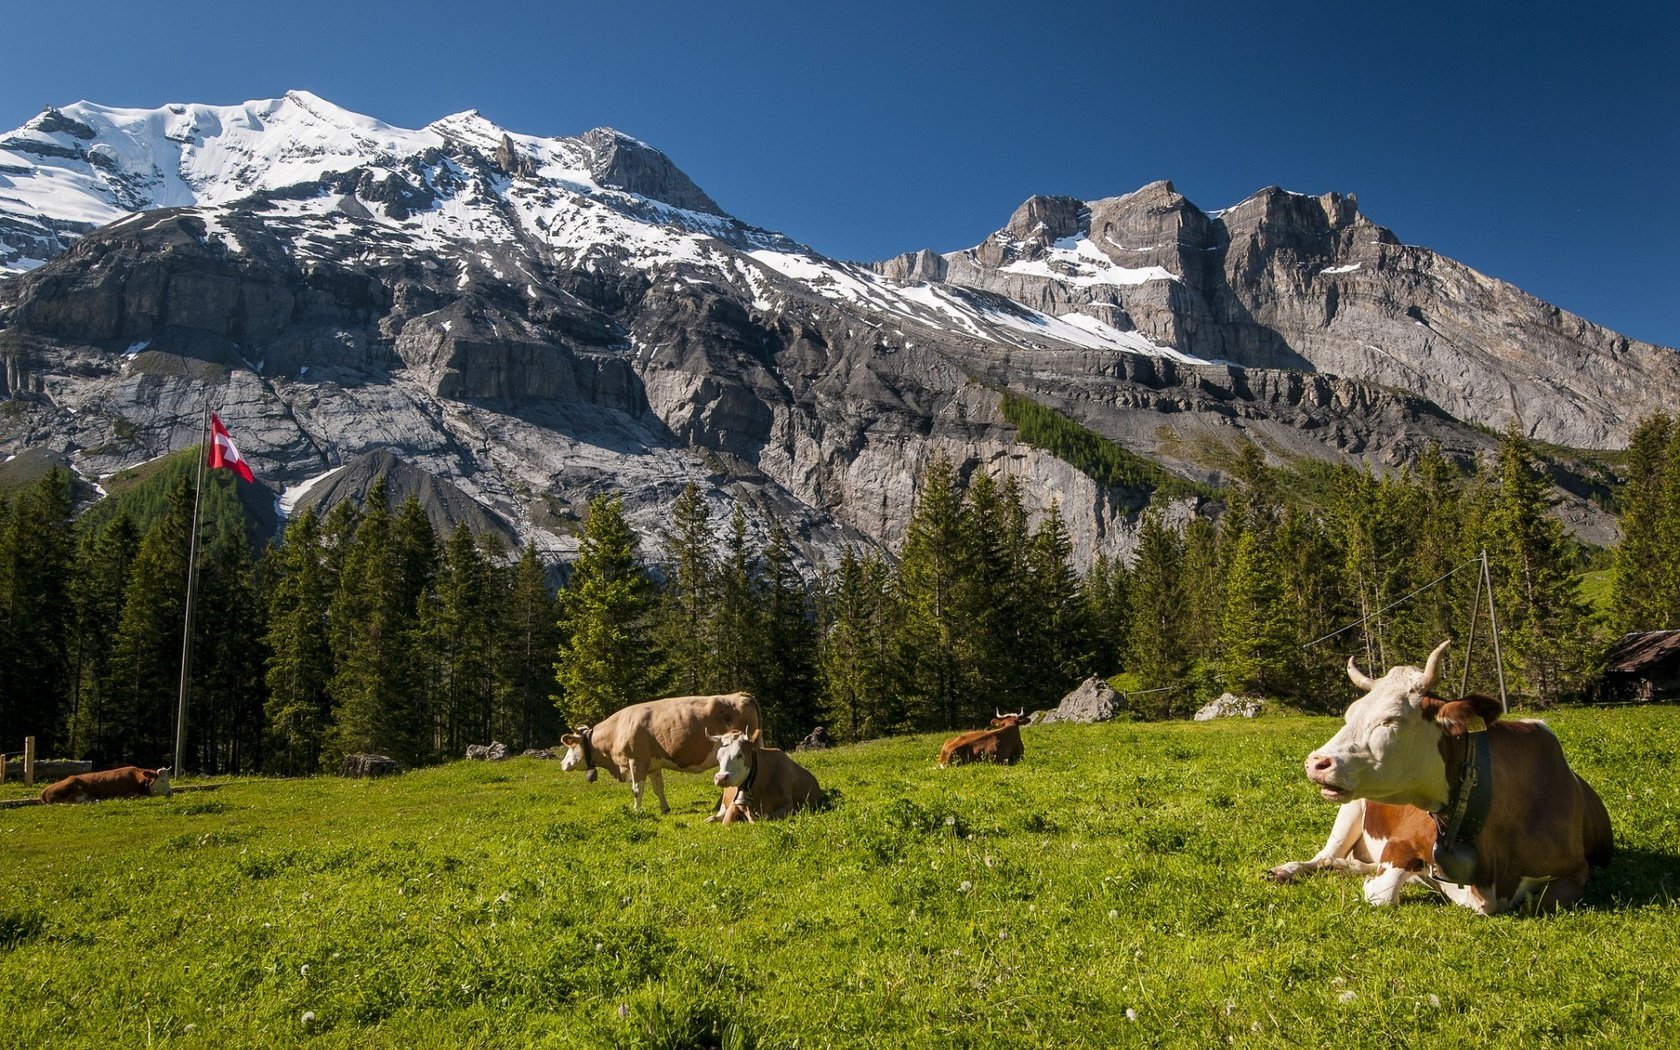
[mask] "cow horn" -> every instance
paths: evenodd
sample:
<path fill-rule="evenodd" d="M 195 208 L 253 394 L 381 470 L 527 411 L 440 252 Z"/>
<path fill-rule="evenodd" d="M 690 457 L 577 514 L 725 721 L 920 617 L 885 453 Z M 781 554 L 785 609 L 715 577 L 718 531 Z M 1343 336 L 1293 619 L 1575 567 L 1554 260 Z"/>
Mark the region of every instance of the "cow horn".
<path fill-rule="evenodd" d="M 1423 675 L 1418 684 L 1417 689 L 1421 692 L 1431 689 L 1439 679 L 1441 670 L 1440 661 L 1445 651 L 1450 646 L 1450 638 L 1437 646 L 1428 658 L 1423 671 Z"/>
<path fill-rule="evenodd" d="M 1367 692 L 1373 691 L 1376 683 L 1357 668 L 1354 656 L 1350 655 L 1347 666 L 1347 673 L 1350 680 L 1355 686 Z"/>

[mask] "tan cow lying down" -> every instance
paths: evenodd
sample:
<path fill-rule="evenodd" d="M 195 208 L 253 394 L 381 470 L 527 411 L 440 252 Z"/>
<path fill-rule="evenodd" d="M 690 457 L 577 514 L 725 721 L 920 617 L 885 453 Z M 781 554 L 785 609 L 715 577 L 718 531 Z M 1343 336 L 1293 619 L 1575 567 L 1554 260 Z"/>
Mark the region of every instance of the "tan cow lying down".
<path fill-rule="evenodd" d="M 674 697 L 628 705 L 593 726 L 579 726 L 560 740 L 568 748 L 560 766 L 567 771 L 583 766 L 591 783 L 596 777 L 596 768 L 604 768 L 618 780 L 630 782 L 636 810 L 640 809 L 645 783 L 651 784 L 663 814 L 671 812 L 663 788 L 662 770 L 671 769 L 687 772 L 702 772 L 716 763 L 716 742 L 707 736 L 708 727 L 756 732 L 762 724 L 758 702 L 746 692 L 719 695 Z"/>
<path fill-rule="evenodd" d="M 775 819 L 821 803 L 822 794 L 816 778 L 782 750 L 761 746 L 759 731 L 749 733 L 736 731 L 710 737 L 717 745 L 718 769 L 713 783 L 726 789 L 719 811 L 707 820 L 721 819 L 726 825 L 743 817 L 750 823 L 759 818 Z"/>
<path fill-rule="evenodd" d="M 115 769 L 72 775 L 45 788 L 41 793 L 41 802 L 46 804 L 79 802 L 153 795 L 171 796 L 170 768 L 148 769 L 135 766 L 128 766 Z"/>
<path fill-rule="evenodd" d="M 940 769 L 950 765 L 981 761 L 992 761 L 1011 764 L 1023 757 L 1024 749 L 1019 729 L 1025 715 L 1024 709 L 1018 713 L 1004 714 L 997 712 L 988 729 L 971 731 L 949 739 L 941 747 L 938 762 Z"/>
<path fill-rule="evenodd" d="M 1406 884 L 1414 882 L 1437 889 L 1453 901 L 1487 915 L 1527 904 L 1540 911 L 1575 902 L 1582 895 L 1590 867 L 1608 864 L 1612 850 L 1610 819 L 1598 795 L 1569 768 L 1557 738 L 1541 721 L 1502 719 L 1499 701 L 1481 695 L 1448 702 L 1428 694 L 1439 678 L 1439 661 L 1448 643 L 1441 643 L 1422 668 L 1397 666 L 1377 681 L 1367 677 L 1349 660 L 1349 678 L 1367 693 L 1347 710 L 1344 728 L 1305 760 L 1306 775 L 1326 799 L 1342 804 L 1327 844 L 1312 858 L 1271 869 L 1278 882 L 1325 869 L 1365 874 L 1364 897 L 1372 904 L 1393 904 Z"/>

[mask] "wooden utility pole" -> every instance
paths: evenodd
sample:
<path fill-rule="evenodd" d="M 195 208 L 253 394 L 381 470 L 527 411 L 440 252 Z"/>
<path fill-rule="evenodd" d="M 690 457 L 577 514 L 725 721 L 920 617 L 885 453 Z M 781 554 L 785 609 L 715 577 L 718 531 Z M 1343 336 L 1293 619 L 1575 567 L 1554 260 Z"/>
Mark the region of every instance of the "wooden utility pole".
<path fill-rule="evenodd" d="M 24 761 L 24 775 L 26 787 L 32 787 L 34 782 L 34 774 L 36 737 L 31 735 L 25 738 Z"/>

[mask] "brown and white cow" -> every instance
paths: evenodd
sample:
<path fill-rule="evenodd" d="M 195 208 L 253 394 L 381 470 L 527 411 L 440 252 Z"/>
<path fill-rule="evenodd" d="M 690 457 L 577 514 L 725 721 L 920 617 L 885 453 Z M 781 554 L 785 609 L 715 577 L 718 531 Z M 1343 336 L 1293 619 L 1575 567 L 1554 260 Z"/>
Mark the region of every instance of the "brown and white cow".
<path fill-rule="evenodd" d="M 171 768 L 151 769 L 133 766 L 73 775 L 58 781 L 42 790 L 40 798 L 43 804 L 72 803 L 118 798 L 172 795 Z"/>
<path fill-rule="evenodd" d="M 1366 694 L 1349 706 L 1342 729 L 1305 759 L 1305 774 L 1327 800 L 1341 803 L 1329 841 L 1313 858 L 1272 868 L 1271 876 L 1281 882 L 1324 869 L 1365 874 L 1364 898 L 1372 904 L 1393 904 L 1406 884 L 1415 882 L 1437 889 L 1453 901 L 1487 915 L 1526 905 L 1542 911 L 1580 899 L 1591 867 L 1607 864 L 1613 849 L 1609 817 L 1598 795 L 1569 768 L 1557 737 L 1539 720 L 1503 720 L 1499 701 L 1478 695 L 1448 702 L 1432 695 L 1447 642 L 1429 656 L 1424 668 L 1398 666 L 1372 681 L 1349 659 L 1348 676 Z"/>
<path fill-rule="evenodd" d="M 1023 757 L 1024 749 L 1019 729 L 1025 715 L 1024 710 L 1007 715 L 997 712 L 988 729 L 967 732 L 947 740 L 941 747 L 938 760 L 939 768 L 945 768 L 950 765 L 981 761 L 992 761 L 1011 764 Z"/>
<path fill-rule="evenodd" d="M 613 713 L 594 726 L 579 726 L 560 740 L 568 748 L 560 766 L 567 771 L 583 766 L 591 783 L 600 767 L 619 780 L 629 782 L 639 811 L 645 784 L 652 786 L 663 814 L 671 812 L 664 793 L 662 770 L 671 769 L 687 772 L 702 772 L 716 763 L 717 743 L 708 737 L 708 728 L 757 731 L 762 723 L 758 703 L 749 693 L 739 692 L 721 695 L 673 697 L 632 704 Z"/>
<path fill-rule="evenodd" d="M 719 811 L 708 819 L 731 823 L 744 817 L 749 823 L 759 818 L 777 819 L 802 809 L 819 805 L 823 796 L 815 776 L 799 765 L 783 750 L 761 746 L 759 731 L 749 733 L 735 731 L 711 737 L 717 743 L 718 771 L 713 778 L 715 784 L 726 789 Z"/>

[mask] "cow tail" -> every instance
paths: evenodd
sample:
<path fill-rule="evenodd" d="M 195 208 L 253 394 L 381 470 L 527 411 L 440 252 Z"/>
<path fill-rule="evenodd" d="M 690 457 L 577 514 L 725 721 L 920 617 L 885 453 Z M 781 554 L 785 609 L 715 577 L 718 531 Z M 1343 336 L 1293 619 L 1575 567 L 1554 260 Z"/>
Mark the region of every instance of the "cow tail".
<path fill-rule="evenodd" d="M 744 713 L 750 720 L 750 724 L 744 727 L 749 736 L 755 730 L 762 732 L 763 726 L 762 710 L 755 696 L 749 692 L 742 692 L 745 703 L 743 709 Z"/>

